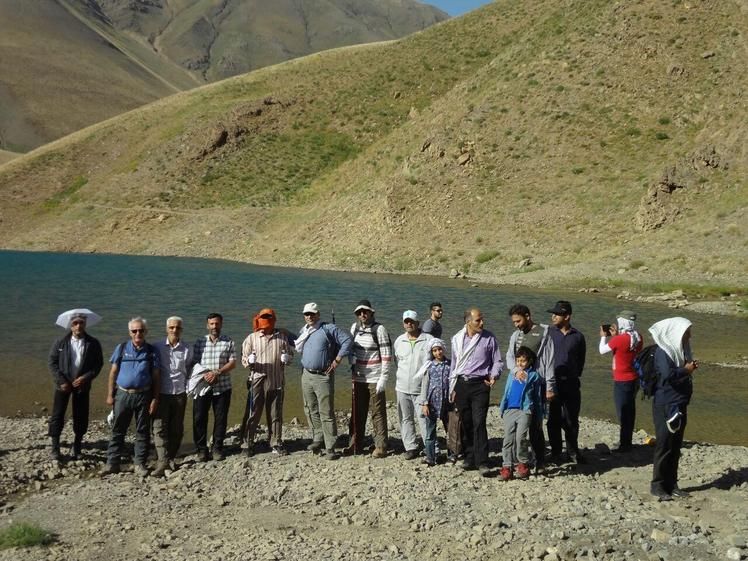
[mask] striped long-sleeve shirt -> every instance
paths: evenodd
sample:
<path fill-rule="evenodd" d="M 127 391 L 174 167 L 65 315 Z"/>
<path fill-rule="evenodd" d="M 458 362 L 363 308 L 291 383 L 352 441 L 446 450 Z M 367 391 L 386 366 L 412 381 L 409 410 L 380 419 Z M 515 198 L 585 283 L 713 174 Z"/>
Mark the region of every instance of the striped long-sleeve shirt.
<path fill-rule="evenodd" d="M 354 323 L 351 328 L 351 333 L 354 337 L 351 354 L 353 362 L 353 374 L 355 382 L 377 383 L 381 377 L 387 379 L 392 363 L 392 348 L 389 335 L 385 327 L 380 323 L 364 326 Z M 372 326 L 376 329 L 378 344 L 374 341 L 372 333 Z"/>
<path fill-rule="evenodd" d="M 267 336 L 262 330 L 249 334 L 242 344 L 242 366 L 251 368 L 253 380 L 263 375 L 267 377 L 266 383 L 278 388 L 282 387 L 284 382 L 284 366 L 281 361 L 281 356 L 284 351 L 293 356 L 293 346 L 288 340 L 285 334 L 277 330 Z M 256 356 L 255 364 L 250 366 L 248 359 L 249 355 L 254 352 Z"/>

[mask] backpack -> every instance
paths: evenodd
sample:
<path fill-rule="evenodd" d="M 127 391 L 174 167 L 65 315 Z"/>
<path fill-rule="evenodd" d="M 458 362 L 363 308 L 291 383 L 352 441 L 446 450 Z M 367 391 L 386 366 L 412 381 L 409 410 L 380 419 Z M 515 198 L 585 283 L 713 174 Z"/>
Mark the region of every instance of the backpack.
<path fill-rule="evenodd" d="M 633 362 L 633 368 L 637 373 L 642 393 L 642 399 L 653 397 L 658 378 L 655 362 L 655 353 L 658 347 L 654 344 L 643 348 L 636 356 Z"/>
<path fill-rule="evenodd" d="M 371 335 L 381 357 L 381 345 L 379 341 L 377 332 L 378 328 L 381 324 L 377 322 L 373 322 L 371 326 Z M 352 336 L 352 340 L 354 341 L 358 333 L 363 332 L 358 322 L 357 322 Z M 391 346 L 391 343 L 388 336 L 388 339 L 385 345 Z"/>

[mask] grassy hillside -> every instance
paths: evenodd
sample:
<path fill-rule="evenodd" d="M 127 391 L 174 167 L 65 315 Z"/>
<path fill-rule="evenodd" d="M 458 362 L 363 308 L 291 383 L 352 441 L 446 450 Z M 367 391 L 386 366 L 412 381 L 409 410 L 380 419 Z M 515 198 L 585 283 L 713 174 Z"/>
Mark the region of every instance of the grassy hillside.
<path fill-rule="evenodd" d="M 12 152 L 1 150 L 0 151 L 0 165 L 1 165 L 19 156 L 19 154 Z"/>
<path fill-rule="evenodd" d="M 723 290 L 742 290 L 746 283 L 747 111 L 745 100 L 748 15 L 736 1 L 610 3 L 603 0 L 585 2 L 504 0 L 400 41 L 325 52 L 183 93 L 80 132 L 0 167 L 1 231 L 4 247 L 197 255 L 306 266 L 444 274 L 455 268 L 474 276 L 506 282 L 568 285 L 658 283 L 710 285 Z"/>
<path fill-rule="evenodd" d="M 411 0 L 388 0 L 372 3 L 367 0 L 279 0 L 272 2 L 250 0 L 58 0 L 8 0 L 0 3 L 0 21 L 4 22 L 0 36 L 0 149 L 26 151 L 83 127 L 143 105 L 161 97 L 263 66 L 331 47 L 400 37 L 447 18 L 446 14 Z"/>

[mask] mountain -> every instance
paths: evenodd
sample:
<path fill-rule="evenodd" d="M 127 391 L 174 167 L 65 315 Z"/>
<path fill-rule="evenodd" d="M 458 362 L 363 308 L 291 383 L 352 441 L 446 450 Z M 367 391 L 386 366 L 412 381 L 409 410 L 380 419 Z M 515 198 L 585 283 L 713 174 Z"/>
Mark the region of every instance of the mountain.
<path fill-rule="evenodd" d="M 629 284 L 696 285 L 718 291 L 743 291 L 746 284 L 748 129 L 745 60 L 748 15 L 738 1 L 630 3 L 503 0 L 398 41 L 331 50 L 256 71 L 170 97 L 79 132 L 0 167 L 0 237 L 7 248 L 193 255 L 308 267 L 445 274 L 455 269 L 480 279 L 547 286 L 616 286 Z"/>
<path fill-rule="evenodd" d="M 25 151 L 81 128 L 165 96 L 203 84 L 324 49 L 365 42 L 394 39 L 422 29 L 449 17 L 440 10 L 408 0 L 275 0 L 97 0 L 4 0 L 0 5 L 0 21 L 4 22 L 0 36 L 0 149 Z"/>

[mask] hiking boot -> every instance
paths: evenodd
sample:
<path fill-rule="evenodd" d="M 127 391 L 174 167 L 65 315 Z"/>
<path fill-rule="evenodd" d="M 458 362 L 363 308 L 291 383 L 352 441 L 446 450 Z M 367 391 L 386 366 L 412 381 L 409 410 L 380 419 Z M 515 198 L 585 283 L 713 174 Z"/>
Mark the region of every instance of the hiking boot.
<path fill-rule="evenodd" d="M 387 449 L 382 447 L 383 448 L 375 448 L 371 455 L 372 455 L 373 458 L 385 458 L 387 455 Z"/>
<path fill-rule="evenodd" d="M 657 498 L 659 502 L 663 502 L 672 501 L 672 495 L 661 489 L 651 489 L 651 494 Z"/>
<path fill-rule="evenodd" d="M 51 437 L 50 458 L 54 461 L 60 462 L 62 458 L 60 448 L 60 441 L 59 437 Z"/>
<path fill-rule="evenodd" d="M 152 473 L 152 477 L 161 477 L 165 476 L 165 472 L 169 467 L 169 463 L 166 459 L 158 462 L 155 469 Z"/>
<path fill-rule="evenodd" d="M 500 476 L 504 481 L 508 481 L 512 479 L 512 472 L 511 467 L 507 466 L 503 466 L 500 471 Z"/>
<path fill-rule="evenodd" d="M 307 450 L 313 453 L 318 453 L 322 451 L 324 447 L 324 442 L 322 441 L 315 441 L 313 442 L 307 446 Z"/>
<path fill-rule="evenodd" d="M 479 473 L 482 477 L 488 477 L 490 473 L 490 467 L 486 464 L 481 464 L 478 469 Z"/>
<path fill-rule="evenodd" d="M 100 475 L 103 476 L 120 473 L 120 466 L 117 464 L 113 464 L 107 463 L 100 472 Z"/>
<path fill-rule="evenodd" d="M 676 486 L 672 491 L 671 494 L 672 497 L 681 498 L 687 498 L 691 496 L 692 495 L 688 492 L 682 490 Z"/>
<path fill-rule="evenodd" d="M 415 459 L 419 456 L 419 453 L 417 449 L 413 449 L 415 450 L 408 450 L 404 453 L 403 457 L 404 459 L 409 461 Z"/>
<path fill-rule="evenodd" d="M 287 450 L 281 445 L 277 445 L 272 447 L 272 453 L 279 456 L 287 456 L 288 454 Z"/>
<path fill-rule="evenodd" d="M 210 460 L 210 456 L 207 450 L 199 450 L 197 456 L 197 461 L 201 463 L 204 463 L 209 461 Z"/>
<path fill-rule="evenodd" d="M 222 461 L 225 459 L 225 455 L 223 449 L 221 448 L 213 448 L 212 454 L 215 461 Z"/>
<path fill-rule="evenodd" d="M 530 473 L 530 469 L 526 463 L 519 463 L 516 470 L 517 476 L 517 477 L 521 479 L 525 479 L 529 477 Z"/>
<path fill-rule="evenodd" d="M 143 464 L 136 464 L 134 467 L 134 473 L 136 476 L 144 478 L 148 476 L 149 473 L 147 467 Z"/>
<path fill-rule="evenodd" d="M 336 460 L 340 458 L 340 455 L 333 449 L 329 449 L 325 451 L 325 458 L 328 460 Z"/>

